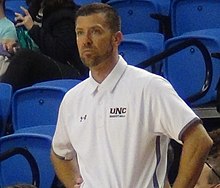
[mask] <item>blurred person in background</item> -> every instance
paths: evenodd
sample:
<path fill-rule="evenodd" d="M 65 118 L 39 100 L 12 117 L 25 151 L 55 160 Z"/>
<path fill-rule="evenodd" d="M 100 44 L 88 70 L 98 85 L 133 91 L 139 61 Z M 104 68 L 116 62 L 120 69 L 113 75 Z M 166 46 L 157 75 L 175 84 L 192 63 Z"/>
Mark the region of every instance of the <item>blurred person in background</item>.
<path fill-rule="evenodd" d="M 28 30 L 28 34 L 38 46 L 40 51 L 35 51 L 28 49 L 19 49 L 13 57 L 6 72 L 2 78 L 2 82 L 11 84 L 15 90 L 26 87 L 38 82 L 55 79 L 69 78 L 78 79 L 85 79 L 88 75 L 88 70 L 82 63 L 79 57 L 78 49 L 76 43 L 76 38 L 74 29 L 75 25 L 74 16 L 75 18 L 75 13 L 78 7 L 72 0 L 43 0 L 45 1 L 29 2 L 31 15 L 28 10 L 21 6 L 21 8 L 25 14 L 15 13 L 16 27 L 24 27 Z M 42 19 L 42 25 L 37 24 L 36 25 L 32 16 L 36 17 L 36 12 L 39 12 L 38 8 L 42 9 L 43 16 Z M 39 6 L 32 8 L 37 5 Z"/>
<path fill-rule="evenodd" d="M 0 0 L 0 78 L 1 80 L 1 76 L 4 74 L 8 67 L 9 63 L 9 59 L 14 52 L 17 45 L 17 34 L 15 26 L 13 22 L 12 22 L 6 17 L 5 12 L 5 2 L 4 0 Z"/>
<path fill-rule="evenodd" d="M 17 40 L 17 35 L 15 26 L 13 22 L 12 22 L 6 17 L 5 12 L 5 4 L 4 0 L 0 0 L 0 43 L 3 44 L 8 43 L 6 42 L 15 43 Z"/>

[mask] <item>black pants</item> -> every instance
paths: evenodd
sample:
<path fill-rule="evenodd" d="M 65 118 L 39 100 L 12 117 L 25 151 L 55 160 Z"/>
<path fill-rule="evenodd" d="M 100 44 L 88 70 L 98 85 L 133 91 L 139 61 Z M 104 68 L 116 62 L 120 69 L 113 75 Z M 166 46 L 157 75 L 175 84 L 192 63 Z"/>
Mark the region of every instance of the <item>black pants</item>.
<path fill-rule="evenodd" d="M 6 72 L 2 77 L 1 82 L 7 83 L 11 84 L 14 90 L 15 90 L 35 84 L 35 83 L 49 80 L 58 79 L 70 78 L 75 79 L 82 79 L 82 77 L 77 69 L 70 65 L 57 62 L 47 56 L 46 56 L 41 53 L 26 49 L 20 49 L 11 59 L 11 61 Z"/>

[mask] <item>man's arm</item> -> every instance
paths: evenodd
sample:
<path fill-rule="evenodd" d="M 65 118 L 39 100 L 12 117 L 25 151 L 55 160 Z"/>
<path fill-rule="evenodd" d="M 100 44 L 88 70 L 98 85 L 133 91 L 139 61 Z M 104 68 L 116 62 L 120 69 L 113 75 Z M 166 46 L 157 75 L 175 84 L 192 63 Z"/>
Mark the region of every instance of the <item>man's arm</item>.
<path fill-rule="evenodd" d="M 83 182 L 83 180 L 80 174 L 77 159 L 75 158 L 71 160 L 64 160 L 60 158 L 55 154 L 53 150 L 51 152 L 51 160 L 53 164 L 55 171 L 60 181 L 64 184 L 66 188 L 79 188 L 81 183 Z"/>
<path fill-rule="evenodd" d="M 176 179 L 173 185 L 173 188 L 193 188 L 195 185 L 199 177 L 203 167 L 205 161 L 210 149 L 211 149 L 213 143 L 211 139 L 204 128 L 201 124 L 198 124 L 194 126 L 191 126 L 185 130 L 182 136 L 183 145 L 178 174 Z"/>

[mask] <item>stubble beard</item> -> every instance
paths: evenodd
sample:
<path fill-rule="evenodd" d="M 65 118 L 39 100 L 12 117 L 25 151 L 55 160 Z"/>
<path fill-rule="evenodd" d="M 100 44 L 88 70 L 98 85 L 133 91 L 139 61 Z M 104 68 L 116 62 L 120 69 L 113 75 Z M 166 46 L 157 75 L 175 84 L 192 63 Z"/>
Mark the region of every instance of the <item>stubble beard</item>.
<path fill-rule="evenodd" d="M 113 52 L 113 47 L 111 43 L 110 44 L 108 49 L 104 54 L 100 55 L 92 55 L 89 57 L 81 57 L 81 59 L 84 65 L 91 69 L 93 67 L 99 66 L 98 65 L 103 63 L 107 59 L 111 56 L 112 56 Z"/>

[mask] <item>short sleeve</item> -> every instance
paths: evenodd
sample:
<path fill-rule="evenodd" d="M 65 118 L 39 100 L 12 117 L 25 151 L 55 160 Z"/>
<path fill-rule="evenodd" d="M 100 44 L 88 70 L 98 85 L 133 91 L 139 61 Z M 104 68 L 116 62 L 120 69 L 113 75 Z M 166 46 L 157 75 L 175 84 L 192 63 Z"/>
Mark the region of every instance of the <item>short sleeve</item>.
<path fill-rule="evenodd" d="M 157 76 L 151 80 L 150 84 L 147 89 L 150 90 L 150 110 L 155 114 L 151 117 L 150 121 L 152 125 L 153 132 L 165 135 L 175 140 L 181 144 L 181 138 L 182 134 L 186 128 L 196 123 L 201 121 L 199 118 L 185 102 L 179 97 L 177 93 L 169 82 L 165 79 L 159 76 Z"/>
<path fill-rule="evenodd" d="M 63 100 L 60 106 L 57 123 L 55 132 L 52 143 L 52 148 L 55 154 L 62 159 L 67 160 L 71 160 L 76 154 L 76 153 L 70 141 L 67 129 L 67 124 L 65 121 L 65 105 Z"/>

